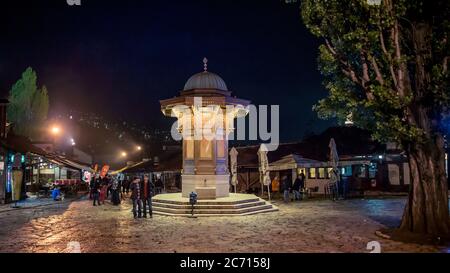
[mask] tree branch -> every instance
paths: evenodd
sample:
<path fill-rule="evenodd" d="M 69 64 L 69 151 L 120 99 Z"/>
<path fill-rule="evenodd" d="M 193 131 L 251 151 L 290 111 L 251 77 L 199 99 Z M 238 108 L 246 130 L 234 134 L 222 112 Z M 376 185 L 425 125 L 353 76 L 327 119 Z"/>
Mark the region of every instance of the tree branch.
<path fill-rule="evenodd" d="M 448 62 L 449 56 L 447 56 L 443 58 L 443 62 L 442 67 L 443 65 L 443 73 L 446 74 L 448 70 Z"/>
<path fill-rule="evenodd" d="M 367 64 L 366 65 L 366 69 L 364 73 L 363 71 L 363 78 L 359 77 L 355 71 L 351 66 L 348 61 L 338 54 L 336 50 L 331 44 L 328 39 L 325 38 L 325 43 L 328 49 L 333 56 L 338 60 L 341 65 L 341 71 L 353 82 L 358 85 L 362 87 L 366 94 L 367 99 L 371 100 L 375 99 L 372 93 L 366 85 L 365 83 L 369 81 L 370 81 Z"/>
<path fill-rule="evenodd" d="M 330 51 L 332 54 L 332 55 L 337 56 L 337 52 L 336 51 L 330 43 L 328 39 L 325 38 L 325 42 L 327 47 Z"/>
<path fill-rule="evenodd" d="M 374 57 L 371 57 L 371 63 L 376 75 L 376 79 L 379 83 L 380 85 L 384 85 L 385 82 L 384 81 L 382 74 L 376 61 Z"/>
<path fill-rule="evenodd" d="M 363 75 L 362 77 L 364 86 L 370 81 L 369 72 L 368 63 L 367 65 L 366 56 L 365 58 L 364 53 L 360 52 L 360 57 L 362 65 L 362 71 Z"/>
<path fill-rule="evenodd" d="M 386 47 L 382 30 L 380 28 L 380 42 L 382 50 L 388 61 L 389 66 L 389 70 L 391 74 L 392 79 L 394 84 L 394 87 L 397 88 L 397 81 L 396 74 L 395 74 L 392 62 L 392 58 L 388 51 L 387 51 Z"/>
<path fill-rule="evenodd" d="M 398 82 L 397 88 L 398 92 L 401 97 L 405 97 L 404 76 L 404 70 L 403 72 L 404 65 L 402 62 L 401 57 L 401 53 L 400 40 L 399 36 L 400 36 L 398 24 L 398 21 L 395 21 L 394 26 L 393 38 L 395 49 L 395 55 L 397 63 L 397 84 Z"/>

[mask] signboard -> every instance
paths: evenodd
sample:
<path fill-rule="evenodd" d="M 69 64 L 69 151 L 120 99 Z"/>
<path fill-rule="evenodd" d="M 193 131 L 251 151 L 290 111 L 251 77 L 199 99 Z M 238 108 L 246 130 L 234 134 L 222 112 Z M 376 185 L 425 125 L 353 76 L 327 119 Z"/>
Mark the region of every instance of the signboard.
<path fill-rule="evenodd" d="M 87 183 L 89 183 L 91 179 L 91 177 L 92 177 L 90 172 L 88 171 L 84 171 L 83 176 L 83 181 Z"/>

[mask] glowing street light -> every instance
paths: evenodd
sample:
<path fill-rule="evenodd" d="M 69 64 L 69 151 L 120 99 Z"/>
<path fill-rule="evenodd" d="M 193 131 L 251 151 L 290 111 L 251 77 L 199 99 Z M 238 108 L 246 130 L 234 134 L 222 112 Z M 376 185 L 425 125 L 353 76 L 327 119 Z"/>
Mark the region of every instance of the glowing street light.
<path fill-rule="evenodd" d="M 125 152 L 121 152 L 121 156 L 124 157 L 128 156 L 127 155 L 127 153 Z"/>
<path fill-rule="evenodd" d="M 57 135 L 60 133 L 61 129 L 59 127 L 55 126 L 54 125 L 51 129 L 52 134 Z"/>
<path fill-rule="evenodd" d="M 140 146 L 138 146 L 136 147 L 138 151 L 141 151 L 142 149 L 142 147 Z"/>

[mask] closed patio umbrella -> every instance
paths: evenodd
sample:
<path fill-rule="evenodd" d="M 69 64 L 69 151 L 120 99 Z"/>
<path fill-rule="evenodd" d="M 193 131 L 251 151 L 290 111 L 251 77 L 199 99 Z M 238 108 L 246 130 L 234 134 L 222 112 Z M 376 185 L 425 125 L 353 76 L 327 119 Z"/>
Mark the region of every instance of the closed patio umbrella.
<path fill-rule="evenodd" d="M 233 185 L 235 193 L 236 193 L 237 190 L 236 190 L 238 182 L 237 175 L 237 158 L 238 154 L 237 150 L 233 147 L 230 152 L 230 171 L 232 176 L 231 179 L 231 184 Z"/>
<path fill-rule="evenodd" d="M 334 138 L 331 138 L 329 144 L 330 153 L 329 156 L 329 162 L 331 167 L 332 167 L 334 175 L 332 176 L 332 180 L 336 180 L 335 181 L 331 181 L 335 183 L 336 183 L 336 187 L 339 195 L 339 184 L 340 180 L 338 164 L 339 164 L 339 156 L 337 150 L 336 144 Z"/>
<path fill-rule="evenodd" d="M 260 166 L 259 168 L 262 193 L 263 195 L 264 190 L 264 186 L 267 186 L 268 190 L 268 195 L 270 201 L 270 188 L 269 186 L 271 181 L 270 180 L 269 163 L 267 153 L 268 153 L 268 149 L 265 144 L 261 144 L 260 148 L 258 151 L 258 155 Z"/>

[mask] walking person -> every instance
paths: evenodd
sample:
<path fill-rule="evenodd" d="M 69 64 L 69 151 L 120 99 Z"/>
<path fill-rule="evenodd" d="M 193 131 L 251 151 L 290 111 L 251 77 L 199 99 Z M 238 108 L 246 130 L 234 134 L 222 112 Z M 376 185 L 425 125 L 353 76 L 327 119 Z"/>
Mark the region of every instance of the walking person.
<path fill-rule="evenodd" d="M 279 177 L 277 174 L 272 181 L 271 186 L 271 190 L 273 193 L 273 197 L 278 196 L 278 195 L 280 192 L 280 182 Z"/>
<path fill-rule="evenodd" d="M 287 176 L 285 174 L 282 178 L 282 183 L 284 198 L 284 202 L 287 203 L 289 202 L 290 196 L 291 184 Z"/>
<path fill-rule="evenodd" d="M 99 198 L 100 192 L 100 179 L 99 174 L 96 174 L 94 178 L 92 180 L 91 192 L 93 199 L 93 206 L 96 206 L 96 201 L 99 206 L 101 205 Z"/>
<path fill-rule="evenodd" d="M 125 195 L 127 186 L 128 186 L 128 182 L 127 178 L 124 177 L 123 181 L 122 182 L 122 195 Z"/>
<path fill-rule="evenodd" d="M 300 199 L 302 199 L 302 194 L 305 193 L 305 185 L 306 177 L 303 170 L 301 170 L 301 172 L 299 176 L 300 178 Z"/>
<path fill-rule="evenodd" d="M 129 176 L 127 176 L 124 181 L 123 188 L 123 193 L 126 193 L 128 196 L 128 194 L 130 190 L 130 186 L 132 182 L 132 180 L 131 182 Z"/>
<path fill-rule="evenodd" d="M 109 199 L 112 193 L 111 189 L 113 180 L 112 179 L 111 175 L 107 175 L 106 177 L 105 175 L 105 181 L 106 179 L 105 184 L 107 185 L 106 198 L 108 198 Z"/>
<path fill-rule="evenodd" d="M 157 178 L 157 180 L 155 184 L 156 194 L 161 194 L 163 189 L 164 185 L 161 178 L 159 178 L 161 177 Z"/>
<path fill-rule="evenodd" d="M 154 193 L 154 190 L 155 186 L 151 180 L 150 180 L 148 175 L 144 175 L 143 181 L 141 182 L 141 186 L 143 194 L 142 198 L 143 212 L 143 217 L 147 219 L 147 206 L 150 218 L 152 218 L 152 197 Z"/>
<path fill-rule="evenodd" d="M 120 204 L 121 203 L 120 192 L 121 192 L 120 187 L 120 182 L 118 177 L 117 176 L 113 178 L 113 181 L 111 187 L 111 202 L 116 206 Z"/>
<path fill-rule="evenodd" d="M 305 174 L 304 176 L 303 169 L 300 174 L 297 177 L 293 185 L 294 200 L 302 200 L 302 195 L 301 193 L 304 188 Z"/>
<path fill-rule="evenodd" d="M 106 178 L 105 176 L 102 180 L 101 178 L 100 194 L 99 199 L 100 203 L 105 204 L 105 200 L 107 197 L 108 183 Z"/>
<path fill-rule="evenodd" d="M 93 200 L 93 189 L 95 181 L 95 174 L 93 175 L 92 176 L 89 183 L 89 199 L 92 200 Z"/>
<path fill-rule="evenodd" d="M 133 214 L 134 218 L 141 218 L 142 216 L 142 194 L 143 194 L 140 183 L 140 179 L 138 177 L 134 177 L 134 178 L 130 186 L 131 193 L 131 197 L 133 204 Z"/>
<path fill-rule="evenodd" d="M 131 183 L 131 179 L 128 179 L 128 181 L 126 191 L 127 195 L 128 195 L 131 189 L 130 190 Z"/>
<path fill-rule="evenodd" d="M 294 197 L 294 201 L 300 201 L 301 199 L 301 195 L 300 191 L 301 185 L 301 178 L 299 177 L 298 176 L 295 180 L 292 188 Z"/>
<path fill-rule="evenodd" d="M 123 173 L 119 173 L 121 174 L 118 174 L 119 185 L 120 185 L 119 189 L 120 199 L 123 200 L 124 198 L 123 194 L 124 192 L 123 193 L 124 183 L 125 177 Z"/>

